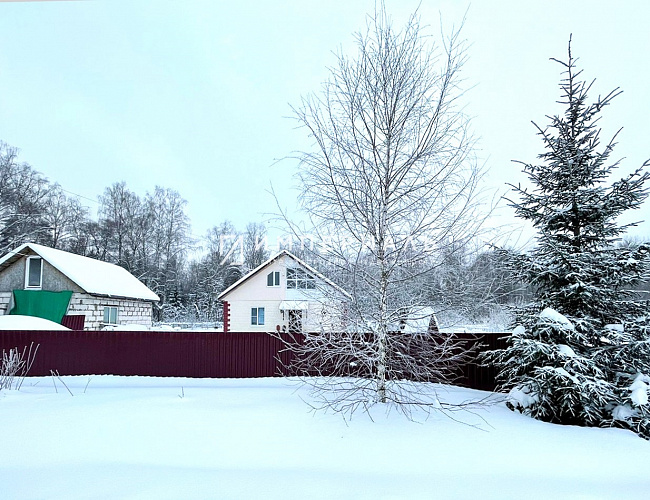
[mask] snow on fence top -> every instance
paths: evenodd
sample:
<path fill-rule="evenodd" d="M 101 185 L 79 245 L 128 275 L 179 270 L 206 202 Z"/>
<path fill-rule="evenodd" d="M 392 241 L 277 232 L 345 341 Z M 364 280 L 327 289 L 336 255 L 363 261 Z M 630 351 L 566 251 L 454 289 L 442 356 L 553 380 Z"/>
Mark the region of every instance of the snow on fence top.
<path fill-rule="evenodd" d="M 7 331 L 21 331 L 25 330 L 29 331 L 42 330 L 52 331 L 59 330 L 69 331 L 70 329 L 62 325 L 49 320 L 37 317 L 18 315 L 2 315 L 0 318 L 0 330 Z"/>

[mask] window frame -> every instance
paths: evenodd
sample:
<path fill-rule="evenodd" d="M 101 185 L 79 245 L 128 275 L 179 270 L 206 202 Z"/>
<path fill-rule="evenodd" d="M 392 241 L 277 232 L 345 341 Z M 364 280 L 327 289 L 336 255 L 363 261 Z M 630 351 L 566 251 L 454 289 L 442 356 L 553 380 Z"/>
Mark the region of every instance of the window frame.
<path fill-rule="evenodd" d="M 291 289 L 312 290 L 316 289 L 316 278 L 306 270 L 300 267 L 291 267 L 287 269 L 287 283 L 286 288 Z"/>
<path fill-rule="evenodd" d="M 38 256 L 30 256 L 26 258 L 25 273 L 25 289 L 33 289 L 38 290 L 42 289 L 43 267 L 43 261 L 42 257 Z M 39 281 L 38 285 L 30 285 L 30 279 L 32 262 L 37 260 L 40 261 L 40 266 Z"/>
<path fill-rule="evenodd" d="M 271 271 L 267 276 L 267 287 L 279 287 L 280 285 L 280 271 Z"/>
<path fill-rule="evenodd" d="M 265 326 L 265 307 L 251 307 L 251 326 Z"/>
<path fill-rule="evenodd" d="M 119 306 L 106 305 L 104 306 L 103 325 L 118 325 L 119 311 Z M 111 322 L 111 317 L 114 310 L 114 322 Z M 108 316 L 107 315 L 108 310 Z"/>

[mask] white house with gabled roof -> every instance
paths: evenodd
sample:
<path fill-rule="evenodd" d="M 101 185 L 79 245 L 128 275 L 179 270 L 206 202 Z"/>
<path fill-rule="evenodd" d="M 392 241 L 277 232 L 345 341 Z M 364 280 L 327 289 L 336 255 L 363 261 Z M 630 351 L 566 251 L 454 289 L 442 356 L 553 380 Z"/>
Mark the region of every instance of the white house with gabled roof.
<path fill-rule="evenodd" d="M 352 298 L 347 292 L 287 250 L 283 250 L 276 254 L 221 293 L 218 298 L 224 303 L 224 332 L 257 332 L 282 331 L 297 333 L 319 331 L 323 328 L 327 329 L 342 328 L 344 304 Z"/>
<path fill-rule="evenodd" d="M 36 312 L 28 314 L 37 316 L 39 310 L 65 309 L 59 315 L 84 316 L 84 329 L 98 329 L 105 326 L 134 324 L 148 326 L 152 324 L 153 304 L 160 300 L 157 295 L 125 269 L 116 265 L 37 244 L 25 243 L 0 258 L 0 314 L 9 314 L 18 307 Z M 17 303 L 18 298 L 23 303 Z M 61 297 L 65 299 L 62 304 Z"/>

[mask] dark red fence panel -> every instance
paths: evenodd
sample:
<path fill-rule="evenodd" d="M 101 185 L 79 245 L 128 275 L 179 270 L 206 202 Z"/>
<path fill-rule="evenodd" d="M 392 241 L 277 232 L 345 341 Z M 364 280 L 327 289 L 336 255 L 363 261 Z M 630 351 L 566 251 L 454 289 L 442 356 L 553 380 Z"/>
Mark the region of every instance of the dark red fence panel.
<path fill-rule="evenodd" d="M 266 333 L 174 332 L 76 331 L 0 331 L 0 351 L 15 348 L 22 349 L 32 344 L 40 346 L 29 374 L 33 376 L 49 375 L 52 369 L 63 375 L 91 375 L 110 374 L 114 375 L 169 376 L 203 378 L 249 378 L 287 375 L 285 367 L 290 364 L 292 353 L 284 349 L 282 341 Z M 456 383 L 463 386 L 485 390 L 494 390 L 495 368 L 480 366 L 474 354 L 473 360 L 462 367 L 462 375 Z M 509 334 L 488 334 L 455 334 L 458 338 L 467 342 L 467 347 L 478 346 L 477 352 L 505 347 L 504 340 Z M 294 337 L 283 333 L 284 340 L 289 341 Z"/>
<path fill-rule="evenodd" d="M 64 315 L 61 322 L 61 325 L 72 330 L 83 330 L 85 325 L 85 315 L 81 314 L 82 315 Z"/>
<path fill-rule="evenodd" d="M 475 334 L 463 333 L 458 333 L 454 335 L 460 340 L 464 341 L 467 349 L 472 351 L 471 360 L 461 368 L 462 375 L 456 382 L 457 385 L 481 390 L 492 391 L 497 387 L 495 381 L 496 373 L 496 368 L 493 366 L 483 366 L 478 359 L 478 355 L 482 352 L 506 348 L 506 339 L 511 335 L 508 333 L 479 333 Z"/>
<path fill-rule="evenodd" d="M 62 375 L 81 375 L 102 374 L 125 375 L 233 378 L 256 377 L 268 377 L 281 375 L 282 365 L 277 360 L 278 353 L 282 347 L 281 341 L 265 333 L 156 332 L 89 331 L 0 331 L 0 351 L 17 347 L 21 350 L 32 343 L 40 347 L 29 375 L 35 376 L 50 375 L 50 370 L 56 370 Z"/>
<path fill-rule="evenodd" d="M 458 349 L 465 354 L 465 362 L 456 366 L 450 370 L 448 379 L 451 384 L 480 390 L 493 391 L 496 387 L 495 379 L 498 370 L 493 366 L 485 366 L 479 358 L 482 352 L 505 348 L 507 339 L 511 333 L 458 333 L 454 334 L 442 333 L 434 334 L 434 343 L 437 336 L 443 337 L 452 334 L 458 341 Z M 319 373 L 327 375 L 337 374 L 343 376 L 356 376 L 365 377 L 371 374 L 365 369 L 350 369 L 350 373 L 341 373 L 341 365 L 336 371 L 333 366 L 320 366 L 312 372 L 308 367 L 304 367 L 311 376 Z M 295 340 L 301 343 L 304 339 L 302 335 L 295 335 Z M 292 358 L 282 359 L 286 367 Z M 372 334 L 368 333 L 365 341 L 370 341 Z M 405 373 L 407 379 L 416 380 Z M 409 354 L 415 355 L 415 351 Z M 283 352 L 282 356 L 288 354 Z"/>

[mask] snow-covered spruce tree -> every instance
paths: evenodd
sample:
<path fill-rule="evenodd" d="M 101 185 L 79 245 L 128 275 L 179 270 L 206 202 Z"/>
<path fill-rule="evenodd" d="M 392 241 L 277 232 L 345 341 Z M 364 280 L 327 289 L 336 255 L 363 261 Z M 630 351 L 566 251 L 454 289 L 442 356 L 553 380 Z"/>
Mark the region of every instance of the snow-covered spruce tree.
<path fill-rule="evenodd" d="M 623 232 L 633 224 L 617 225 L 617 218 L 625 211 L 638 208 L 647 196 L 648 161 L 630 175 L 610 185 L 606 181 L 619 162 L 610 160 L 616 137 L 602 147 L 597 122 L 601 112 L 621 91 L 616 89 L 594 102 L 589 102 L 587 94 L 591 87 L 576 68 L 569 41 L 568 62 L 553 59 L 564 67 L 560 103 L 567 107 L 563 115 L 551 117 L 551 124 L 545 129 L 536 126 L 545 148 L 536 164 L 521 163 L 533 186 L 532 190 L 512 185 L 520 200 L 511 202 L 518 216 L 532 222 L 538 233 L 536 248 L 526 256 L 511 255 L 511 263 L 535 289 L 533 302 L 516 310 L 515 328 L 506 349 L 490 353 L 486 358 L 498 366 L 500 387 L 511 392 L 511 407 L 544 421 L 589 426 L 618 426 L 631 428 L 646 438 L 650 437 L 647 397 L 650 369 L 650 332 L 648 328 L 649 305 L 636 299 L 632 287 L 648 273 L 649 244 L 618 245 Z"/>

